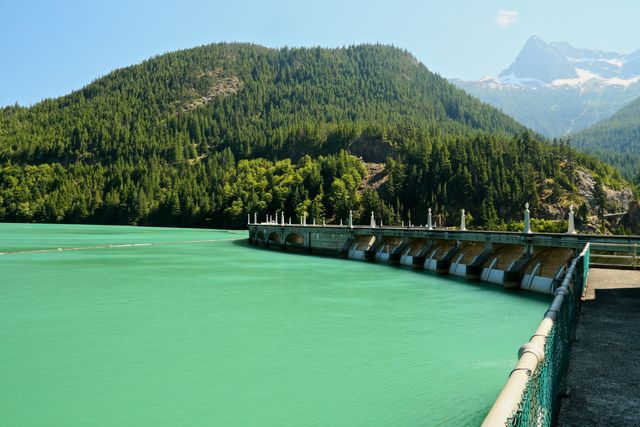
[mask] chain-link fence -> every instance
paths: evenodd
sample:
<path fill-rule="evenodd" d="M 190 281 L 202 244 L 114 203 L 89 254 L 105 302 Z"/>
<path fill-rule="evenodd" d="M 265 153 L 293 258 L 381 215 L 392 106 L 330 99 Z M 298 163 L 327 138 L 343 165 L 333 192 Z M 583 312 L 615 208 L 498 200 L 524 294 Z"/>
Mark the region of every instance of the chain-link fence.
<path fill-rule="evenodd" d="M 558 310 L 552 310 L 553 304 L 545 316 L 551 316 L 555 318 L 552 328 L 546 338 L 544 352 L 544 358 L 542 362 L 533 373 L 529 373 L 529 379 L 517 409 L 511 418 L 507 419 L 506 426 L 550 426 L 558 408 L 559 397 L 565 389 L 565 383 L 570 353 L 571 344 L 575 336 L 576 319 L 588 276 L 590 250 L 588 243 L 581 254 L 573 261 L 559 290 L 558 294 L 562 293 L 564 298 Z"/>

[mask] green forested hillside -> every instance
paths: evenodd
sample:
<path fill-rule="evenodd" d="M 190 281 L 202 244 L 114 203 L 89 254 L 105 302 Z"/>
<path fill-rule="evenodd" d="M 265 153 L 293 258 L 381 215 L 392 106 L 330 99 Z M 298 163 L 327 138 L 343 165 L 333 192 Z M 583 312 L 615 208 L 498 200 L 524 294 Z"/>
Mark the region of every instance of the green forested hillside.
<path fill-rule="evenodd" d="M 0 109 L 0 221 L 89 222 L 205 226 L 241 226 L 249 213 L 267 214 L 284 209 L 286 217 L 307 213 L 316 218 L 345 218 L 349 208 L 365 218 L 372 208 L 389 224 L 412 216 L 414 223 L 423 222 L 428 205 L 445 218 L 466 207 L 479 225 L 517 218 L 524 202 L 530 201 L 535 212 L 548 189 L 555 197 L 575 191 L 573 168 L 587 165 L 607 182 L 615 184 L 619 179 L 611 168 L 584 156 L 576 156 L 566 145 L 543 142 L 507 116 L 469 96 L 423 66 L 405 51 L 387 46 L 367 45 L 336 49 L 271 49 L 245 44 L 217 44 L 166 54 L 112 73 L 65 97 L 44 101 L 29 108 L 17 106 Z M 368 171 L 365 162 L 385 162 L 385 184 L 378 187 L 364 185 Z"/>
<path fill-rule="evenodd" d="M 575 146 L 587 152 L 595 155 L 620 169 L 627 178 L 636 181 L 640 181 L 640 97 L 630 104 L 623 108 L 611 117 L 573 135 L 573 139 Z"/>

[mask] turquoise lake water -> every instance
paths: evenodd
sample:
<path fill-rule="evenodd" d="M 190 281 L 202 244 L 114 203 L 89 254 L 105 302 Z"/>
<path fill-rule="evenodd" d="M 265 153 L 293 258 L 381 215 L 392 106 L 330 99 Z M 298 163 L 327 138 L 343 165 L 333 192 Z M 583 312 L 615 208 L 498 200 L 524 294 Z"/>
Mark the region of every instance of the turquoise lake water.
<path fill-rule="evenodd" d="M 357 426 L 478 425 L 500 391 L 516 361 L 517 348 L 531 337 L 549 303 L 547 298 L 395 267 L 361 262 L 257 249 L 246 243 L 247 232 L 236 231 L 73 225 L 0 224 L 0 355 L 0 426 Z"/>

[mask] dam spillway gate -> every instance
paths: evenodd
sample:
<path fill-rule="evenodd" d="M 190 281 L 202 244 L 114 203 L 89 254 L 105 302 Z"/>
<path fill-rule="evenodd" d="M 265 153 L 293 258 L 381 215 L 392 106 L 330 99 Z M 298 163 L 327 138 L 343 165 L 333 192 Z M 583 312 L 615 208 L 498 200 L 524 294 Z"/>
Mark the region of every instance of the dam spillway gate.
<path fill-rule="evenodd" d="M 272 223 L 249 223 L 249 240 L 253 245 L 284 250 L 320 254 L 369 261 L 403 265 L 449 275 L 496 284 L 508 288 L 519 288 L 545 294 L 553 294 L 560 284 L 572 259 L 589 243 L 604 253 L 616 253 L 635 252 L 640 243 L 640 237 L 600 235 L 550 233 L 530 233 L 465 230 L 431 229 L 424 227 L 388 227 L 280 224 Z"/>

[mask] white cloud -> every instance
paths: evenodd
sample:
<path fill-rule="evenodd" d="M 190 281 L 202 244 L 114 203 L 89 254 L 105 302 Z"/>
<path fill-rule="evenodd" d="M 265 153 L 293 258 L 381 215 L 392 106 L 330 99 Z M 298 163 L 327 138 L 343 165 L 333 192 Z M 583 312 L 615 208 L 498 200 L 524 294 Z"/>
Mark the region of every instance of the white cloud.
<path fill-rule="evenodd" d="M 512 24 L 517 20 L 518 12 L 514 10 L 504 10 L 500 9 L 497 16 L 495 19 L 495 23 L 501 26 L 507 26 Z"/>

